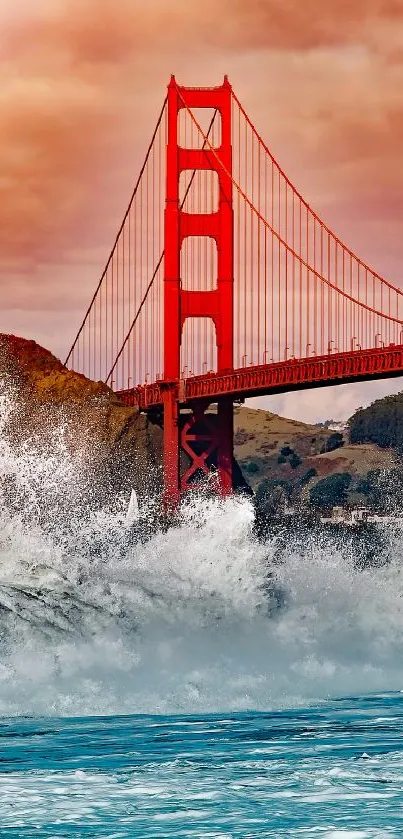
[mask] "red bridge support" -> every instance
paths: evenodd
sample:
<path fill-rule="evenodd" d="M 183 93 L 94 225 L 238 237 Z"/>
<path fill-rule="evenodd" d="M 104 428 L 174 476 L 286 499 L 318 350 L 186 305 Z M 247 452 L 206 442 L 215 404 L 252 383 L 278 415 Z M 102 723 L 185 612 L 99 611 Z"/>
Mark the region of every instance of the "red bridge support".
<path fill-rule="evenodd" d="M 233 288 L 234 282 L 233 249 L 232 160 L 231 127 L 231 88 L 227 79 L 221 87 L 208 89 L 179 88 L 173 76 L 168 89 L 168 131 L 165 222 L 164 324 L 164 495 L 166 506 L 171 507 L 177 504 L 182 493 L 193 486 L 200 474 L 208 472 L 212 457 L 215 453 L 220 493 L 226 494 L 232 490 L 233 434 L 233 402 L 227 399 L 219 400 L 216 418 L 206 413 L 207 404 L 193 408 L 193 414 L 180 414 L 180 354 L 183 326 L 187 318 L 208 317 L 214 321 L 217 349 L 217 373 L 233 370 Z M 217 275 L 213 289 L 208 291 L 193 291 L 182 288 L 180 272 L 180 256 L 183 243 L 187 236 L 208 236 L 215 240 L 217 247 Z M 217 110 L 221 117 L 221 145 L 212 151 L 208 145 L 203 148 L 180 148 L 178 140 L 178 115 L 184 109 L 205 108 Z M 179 191 L 180 173 L 185 170 L 214 170 L 217 174 L 219 185 L 218 210 L 209 214 L 187 213 L 181 209 Z M 190 458 L 190 466 L 181 478 L 180 472 L 180 452 L 181 446 Z"/>

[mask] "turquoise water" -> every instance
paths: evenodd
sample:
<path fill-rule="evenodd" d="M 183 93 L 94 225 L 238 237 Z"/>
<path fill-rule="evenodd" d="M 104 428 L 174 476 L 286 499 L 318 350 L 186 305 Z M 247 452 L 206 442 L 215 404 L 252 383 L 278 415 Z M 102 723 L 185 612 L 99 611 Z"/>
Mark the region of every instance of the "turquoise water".
<path fill-rule="evenodd" d="M 396 694 L 332 701 L 316 707 L 275 712 L 176 716 L 123 716 L 69 719 L 8 719 L 1 723 L 0 836 L 28 837 L 138 837 L 144 839 L 163 837 L 205 837 L 211 839 L 254 839 L 260 837 L 303 837 L 307 839 L 360 839 L 403 836 L 403 697 Z"/>
<path fill-rule="evenodd" d="M 90 452 L 70 454 L 62 427 L 48 429 L 48 445 L 34 440 L 27 445 L 9 445 L 3 424 L 14 410 L 12 389 L 0 382 L 0 839 L 11 837 L 199 837 L 203 839 L 254 839 L 258 837 L 296 837 L 360 839 L 403 836 L 402 790 L 403 590 L 402 562 L 403 532 L 395 527 L 384 530 L 368 566 L 358 557 L 354 543 L 312 532 L 279 534 L 256 539 L 253 508 L 249 501 L 195 499 L 184 507 L 175 527 L 150 531 L 152 504 L 140 504 L 140 520 L 134 532 L 127 524 L 127 497 L 109 498 L 95 506 L 84 475 Z"/>

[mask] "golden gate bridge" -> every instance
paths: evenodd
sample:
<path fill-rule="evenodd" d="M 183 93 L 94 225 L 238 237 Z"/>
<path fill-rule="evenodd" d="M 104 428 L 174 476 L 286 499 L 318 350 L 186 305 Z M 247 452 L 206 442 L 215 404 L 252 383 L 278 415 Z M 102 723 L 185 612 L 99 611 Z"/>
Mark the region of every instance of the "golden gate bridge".
<path fill-rule="evenodd" d="M 233 402 L 248 397 L 403 374 L 403 292 L 370 268 L 345 245 L 316 214 L 287 177 L 264 142 L 225 77 L 223 85 L 213 88 L 180 87 L 173 76 L 142 167 L 105 267 L 65 362 L 70 368 L 110 385 L 126 403 L 163 416 L 164 442 L 163 470 L 165 504 L 171 506 L 216 463 L 217 491 L 227 495 L 233 487 Z M 188 455 L 187 468 L 181 468 L 181 448 Z M 217 407 L 215 417 L 207 409 L 214 403 Z"/>

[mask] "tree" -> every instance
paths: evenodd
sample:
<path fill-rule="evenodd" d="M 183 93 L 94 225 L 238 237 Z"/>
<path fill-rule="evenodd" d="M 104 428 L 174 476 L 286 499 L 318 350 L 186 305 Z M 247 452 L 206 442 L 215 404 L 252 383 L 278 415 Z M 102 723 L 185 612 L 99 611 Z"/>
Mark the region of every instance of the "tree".
<path fill-rule="evenodd" d="M 357 443 L 372 442 L 383 448 L 392 447 L 403 453 L 403 392 L 376 401 L 367 408 L 359 408 L 349 420 L 349 433 L 351 443 Z"/>
<path fill-rule="evenodd" d="M 317 475 L 317 470 L 313 467 L 311 467 L 301 476 L 298 482 L 298 486 L 301 488 L 307 484 L 311 479 Z"/>
<path fill-rule="evenodd" d="M 292 452 L 290 456 L 289 461 L 291 468 L 294 469 L 298 467 L 302 462 L 301 458 L 300 458 L 296 452 Z"/>
<path fill-rule="evenodd" d="M 329 509 L 334 506 L 343 505 L 347 499 L 347 492 L 352 480 L 352 476 L 348 473 L 336 473 L 319 481 L 310 489 L 310 501 L 313 506 L 322 509 Z"/>
<path fill-rule="evenodd" d="M 344 445 L 344 441 L 343 436 L 340 432 L 334 432 L 328 437 L 326 445 L 326 451 L 329 452 L 333 451 Z"/>
<path fill-rule="evenodd" d="M 295 452 L 294 451 L 289 445 L 285 445 L 287 446 L 282 447 L 280 451 L 281 451 L 281 455 L 287 458 L 293 454 Z"/>

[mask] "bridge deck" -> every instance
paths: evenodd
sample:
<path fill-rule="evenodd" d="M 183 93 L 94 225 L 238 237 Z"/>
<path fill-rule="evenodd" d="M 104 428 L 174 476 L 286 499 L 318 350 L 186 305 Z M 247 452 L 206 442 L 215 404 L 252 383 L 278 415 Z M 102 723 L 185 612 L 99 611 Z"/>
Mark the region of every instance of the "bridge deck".
<path fill-rule="evenodd" d="M 181 404 L 191 404 L 196 401 L 207 400 L 213 403 L 217 398 L 227 396 L 236 399 L 266 395 L 345 383 L 393 377 L 403 375 L 403 345 L 392 344 L 386 347 L 300 359 L 291 359 L 275 363 L 243 368 L 219 375 L 212 373 L 186 379 L 176 383 L 162 381 L 117 392 L 126 405 L 138 405 L 141 410 L 162 406 L 164 390 L 170 387 L 177 387 Z"/>

